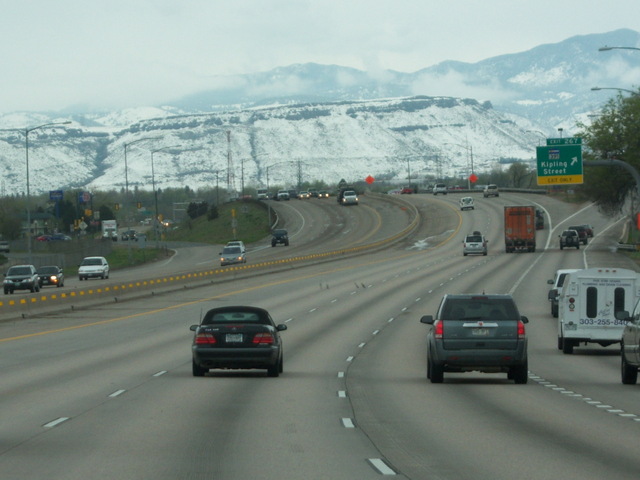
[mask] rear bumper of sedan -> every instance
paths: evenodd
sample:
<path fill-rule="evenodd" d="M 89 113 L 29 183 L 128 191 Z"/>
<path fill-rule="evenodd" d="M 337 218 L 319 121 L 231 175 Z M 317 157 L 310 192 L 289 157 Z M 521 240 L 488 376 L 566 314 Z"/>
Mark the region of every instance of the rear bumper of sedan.
<path fill-rule="evenodd" d="M 216 369 L 259 369 L 272 367 L 278 364 L 280 355 L 280 347 L 271 346 L 273 347 L 255 348 L 210 348 L 192 347 L 193 359 L 196 364 L 203 368 Z"/>

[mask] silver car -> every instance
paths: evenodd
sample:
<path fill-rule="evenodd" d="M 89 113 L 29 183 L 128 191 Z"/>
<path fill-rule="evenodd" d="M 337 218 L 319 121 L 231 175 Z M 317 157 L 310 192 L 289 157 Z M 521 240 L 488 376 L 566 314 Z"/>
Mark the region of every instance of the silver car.
<path fill-rule="evenodd" d="M 246 255 L 244 251 L 238 246 L 228 246 L 223 248 L 222 252 L 220 252 L 220 260 L 221 266 L 223 266 L 240 263 L 246 263 Z"/>
<path fill-rule="evenodd" d="M 463 241 L 463 255 L 466 256 L 469 254 L 480 254 L 486 256 L 488 251 L 487 244 L 488 242 L 483 235 L 482 236 L 479 232 L 475 232 L 470 235 L 466 235 Z"/>

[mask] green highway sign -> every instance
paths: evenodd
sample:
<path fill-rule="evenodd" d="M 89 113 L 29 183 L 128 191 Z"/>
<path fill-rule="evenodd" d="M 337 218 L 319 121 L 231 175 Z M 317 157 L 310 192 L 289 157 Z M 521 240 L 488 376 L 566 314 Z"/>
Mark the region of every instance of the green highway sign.
<path fill-rule="evenodd" d="M 582 138 L 578 137 L 567 137 L 565 138 L 546 138 L 546 146 L 561 145 L 582 145 Z"/>
<path fill-rule="evenodd" d="M 547 146 L 540 146 L 536 148 L 537 158 L 537 181 L 538 185 L 552 185 L 583 184 L 583 167 L 581 139 L 571 138 L 565 138 L 563 139 L 547 139 Z M 565 143 L 548 143 L 553 140 L 565 141 Z"/>

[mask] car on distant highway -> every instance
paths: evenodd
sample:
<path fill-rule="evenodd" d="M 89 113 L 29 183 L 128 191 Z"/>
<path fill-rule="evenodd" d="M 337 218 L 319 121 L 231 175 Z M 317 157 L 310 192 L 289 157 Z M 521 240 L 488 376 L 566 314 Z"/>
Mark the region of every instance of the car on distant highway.
<path fill-rule="evenodd" d="M 86 280 L 90 278 L 95 278 L 108 279 L 109 277 L 110 268 L 107 259 L 101 256 L 90 256 L 83 259 L 79 266 L 78 271 L 79 281 Z"/>
<path fill-rule="evenodd" d="M 318 192 L 318 198 L 329 198 L 330 196 L 329 192 L 324 190 Z"/>
<path fill-rule="evenodd" d="M 576 249 L 580 249 L 580 239 L 579 235 L 577 231 L 573 229 L 567 229 L 562 232 L 559 236 L 559 245 L 561 250 L 565 248 L 571 247 L 575 247 Z"/>
<path fill-rule="evenodd" d="M 443 183 L 439 183 L 435 184 L 432 190 L 433 195 L 435 195 L 442 194 L 447 195 L 448 190 L 446 185 Z"/>
<path fill-rule="evenodd" d="M 286 324 L 276 324 L 266 309 L 252 306 L 224 306 L 208 310 L 199 324 L 189 327 L 195 333 L 192 343 L 192 376 L 202 377 L 211 369 L 266 369 L 269 377 L 278 377 L 283 371 L 283 346 L 280 333 L 288 328 Z"/>
<path fill-rule="evenodd" d="M 123 231 L 121 235 L 121 240 L 126 241 L 132 240 L 134 241 L 138 241 L 138 236 L 136 231 L 131 229 L 128 230 L 124 231 Z"/>
<path fill-rule="evenodd" d="M 10 245 L 8 241 L 4 240 L 0 240 L 0 252 L 7 253 L 11 252 L 10 251 Z"/>
<path fill-rule="evenodd" d="M 299 194 L 299 199 L 309 199 L 310 197 L 310 195 L 308 191 L 301 191 Z"/>
<path fill-rule="evenodd" d="M 470 254 L 480 254 L 486 256 L 488 252 L 488 246 L 487 248 L 488 240 L 479 232 L 475 232 L 469 235 L 466 235 L 463 241 L 463 256 L 466 256 Z"/>
<path fill-rule="evenodd" d="M 581 225 L 585 230 L 588 238 L 593 238 L 594 234 L 593 227 L 589 224 L 585 224 Z"/>
<path fill-rule="evenodd" d="M 359 201 L 359 200 L 358 196 L 356 192 L 352 190 L 349 190 L 342 193 L 341 204 L 344 205 L 358 205 Z"/>
<path fill-rule="evenodd" d="M 421 318 L 420 322 L 431 326 L 427 336 L 427 378 L 433 383 L 442 383 L 446 372 L 463 372 L 506 373 L 508 378 L 518 384 L 525 384 L 528 380 L 528 365 L 527 338 L 525 328 L 528 318 L 520 314 L 515 302 L 509 294 L 446 294 L 441 301 L 435 316 L 427 314 Z"/>
<path fill-rule="evenodd" d="M 63 269 L 56 265 L 52 265 L 50 266 L 42 266 L 37 268 L 37 272 L 39 279 L 40 287 L 47 286 L 64 287 L 64 274 Z"/>
<path fill-rule="evenodd" d="M 577 231 L 579 236 L 580 242 L 586 245 L 588 244 L 588 240 L 589 236 L 585 225 L 575 225 L 573 226 L 569 226 L 568 229 Z"/>
<path fill-rule="evenodd" d="M 223 266 L 241 263 L 246 263 L 246 253 L 238 246 L 225 246 L 219 255 L 220 257 L 220 265 Z"/>
<path fill-rule="evenodd" d="M 3 283 L 4 295 L 13 294 L 15 290 L 30 290 L 32 293 L 39 292 L 40 288 L 40 284 L 38 275 L 36 269 L 33 265 L 16 265 L 9 268 L 5 275 Z"/>
<path fill-rule="evenodd" d="M 226 245 L 226 247 L 231 247 L 235 246 L 240 247 L 240 248 L 243 253 L 246 253 L 246 248 L 244 243 L 242 242 L 244 241 L 235 240 L 233 241 L 229 241 Z"/>
<path fill-rule="evenodd" d="M 475 209 L 475 206 L 473 197 L 468 196 L 460 198 L 459 202 L 460 210 L 463 211 L 468 209 L 472 210 Z"/>
<path fill-rule="evenodd" d="M 272 233 L 271 246 L 274 247 L 278 244 L 282 244 L 289 247 L 289 242 L 288 231 L 285 229 L 275 229 Z"/>
<path fill-rule="evenodd" d="M 571 273 L 578 271 L 578 269 L 560 269 L 556 271 L 553 279 L 549 279 L 547 283 L 552 286 L 548 293 L 548 299 L 551 303 L 551 315 L 557 318 L 559 313 L 559 295 L 565 280 L 567 276 Z"/>
<path fill-rule="evenodd" d="M 489 198 L 487 197 L 492 196 L 499 197 L 499 190 L 496 184 L 489 184 L 484 187 L 483 194 L 484 198 Z"/>

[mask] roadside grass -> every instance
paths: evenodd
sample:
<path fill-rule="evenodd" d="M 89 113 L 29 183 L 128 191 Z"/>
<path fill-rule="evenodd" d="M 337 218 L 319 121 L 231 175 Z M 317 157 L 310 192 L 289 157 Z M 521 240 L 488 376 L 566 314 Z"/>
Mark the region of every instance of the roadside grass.
<path fill-rule="evenodd" d="M 232 240 L 241 240 L 246 243 L 252 243 L 260 240 L 269 235 L 267 207 L 264 201 L 248 200 L 246 201 L 229 203 L 218 206 L 218 218 L 209 220 L 206 214 L 195 219 L 188 218 L 166 233 L 165 240 L 170 241 L 180 241 L 223 245 Z"/>

